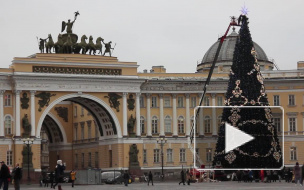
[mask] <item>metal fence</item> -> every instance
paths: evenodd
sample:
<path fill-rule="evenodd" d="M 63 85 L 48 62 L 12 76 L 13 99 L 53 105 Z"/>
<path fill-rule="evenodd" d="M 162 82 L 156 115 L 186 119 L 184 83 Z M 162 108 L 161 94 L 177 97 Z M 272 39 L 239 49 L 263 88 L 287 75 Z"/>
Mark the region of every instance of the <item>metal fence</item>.
<path fill-rule="evenodd" d="M 76 174 L 76 177 L 75 184 L 101 184 L 101 170 L 99 169 L 90 169 L 86 170 L 78 170 Z"/>

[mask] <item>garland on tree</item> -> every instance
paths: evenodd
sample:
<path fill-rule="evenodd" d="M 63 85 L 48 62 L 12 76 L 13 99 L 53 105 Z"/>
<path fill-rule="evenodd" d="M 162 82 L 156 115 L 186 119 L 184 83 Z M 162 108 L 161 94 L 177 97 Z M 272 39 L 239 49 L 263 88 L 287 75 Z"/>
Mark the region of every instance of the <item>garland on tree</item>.
<path fill-rule="evenodd" d="M 241 108 L 238 106 L 269 106 L 267 95 L 265 92 L 265 88 L 257 59 L 256 51 L 254 50 L 253 43 L 248 26 L 248 19 L 245 15 L 241 15 L 241 28 L 239 32 L 239 37 L 236 43 L 234 52 L 233 61 L 230 72 L 227 92 L 225 96 L 225 106 L 231 106 L 231 108 L 224 108 L 223 111 L 221 124 L 213 162 L 213 166 L 220 166 L 224 168 L 278 168 L 282 166 L 282 154 L 277 134 L 276 128 L 274 127 L 272 113 L 270 108 Z M 256 138 L 255 139 L 225 154 L 225 124 L 226 122 L 242 131 Z"/>

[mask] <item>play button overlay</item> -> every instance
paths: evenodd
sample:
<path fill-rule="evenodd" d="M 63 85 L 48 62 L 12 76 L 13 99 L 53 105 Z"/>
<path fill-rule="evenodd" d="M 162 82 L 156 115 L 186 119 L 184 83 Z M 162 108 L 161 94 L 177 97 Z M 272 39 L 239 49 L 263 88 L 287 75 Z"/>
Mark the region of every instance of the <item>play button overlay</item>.
<path fill-rule="evenodd" d="M 225 123 L 225 153 L 227 153 L 232 150 L 250 141 L 254 140 L 254 137 L 234 127 L 227 123 Z"/>

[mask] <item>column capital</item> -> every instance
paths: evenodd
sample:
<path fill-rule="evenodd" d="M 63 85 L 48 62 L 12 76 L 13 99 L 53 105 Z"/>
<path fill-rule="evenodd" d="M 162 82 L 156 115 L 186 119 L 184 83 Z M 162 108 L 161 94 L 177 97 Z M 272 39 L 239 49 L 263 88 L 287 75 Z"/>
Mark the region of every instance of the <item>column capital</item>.
<path fill-rule="evenodd" d="M 177 94 L 172 94 L 172 97 L 175 98 L 177 97 Z"/>
<path fill-rule="evenodd" d="M 141 93 L 136 93 L 136 97 L 140 97 L 141 95 Z"/>
<path fill-rule="evenodd" d="M 30 92 L 31 96 L 34 96 L 36 92 L 37 91 L 31 90 Z"/>
<path fill-rule="evenodd" d="M 197 95 L 200 99 L 202 97 L 203 93 L 198 93 Z"/>
<path fill-rule="evenodd" d="M 152 93 L 146 93 L 146 97 L 149 98 L 150 98 L 151 94 Z"/>
<path fill-rule="evenodd" d="M 5 90 L 0 90 L 0 95 L 3 95 L 5 92 Z"/>
<path fill-rule="evenodd" d="M 187 92 L 185 95 L 186 98 L 189 98 L 190 96 L 189 92 L 188 94 Z"/>
<path fill-rule="evenodd" d="M 214 98 L 216 97 L 216 93 L 211 93 L 211 97 Z"/>
<path fill-rule="evenodd" d="M 160 98 L 163 98 L 163 94 L 161 92 L 159 95 Z"/>
<path fill-rule="evenodd" d="M 123 92 L 123 97 L 126 97 L 128 93 L 127 92 Z"/>

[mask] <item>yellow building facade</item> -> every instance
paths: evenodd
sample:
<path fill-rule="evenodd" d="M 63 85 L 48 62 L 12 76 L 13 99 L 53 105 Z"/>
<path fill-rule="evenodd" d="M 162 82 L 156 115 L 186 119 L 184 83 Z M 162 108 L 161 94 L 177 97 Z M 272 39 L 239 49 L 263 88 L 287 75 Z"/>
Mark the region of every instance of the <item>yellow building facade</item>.
<path fill-rule="evenodd" d="M 30 138 L 33 139 L 32 152 L 33 172 L 38 173 L 44 170 L 52 171 L 56 164 L 56 160 L 60 159 L 67 163 L 67 170 L 78 170 L 96 168 L 107 170 L 124 170 L 129 168 L 130 152 L 130 146 L 136 143 L 138 151 L 137 155 L 140 168 L 144 171 L 153 170 L 156 174 L 160 174 L 161 166 L 161 146 L 156 140 L 164 136 L 167 140 L 163 147 L 164 167 L 166 175 L 185 167 L 193 167 L 193 153 L 188 145 L 191 128 L 194 118 L 194 109 L 199 104 L 203 87 L 207 77 L 212 57 L 213 45 L 207 52 L 203 60 L 198 64 L 196 73 L 167 73 L 164 66 L 153 66 L 150 71 L 139 72 L 137 62 L 121 62 L 115 57 L 74 54 L 48 54 L 38 53 L 28 57 L 15 57 L 9 68 L 0 69 L 0 151 L 0 160 L 3 160 L 12 168 L 15 163 L 23 164 L 23 159 L 25 124 L 24 118 L 27 114 L 30 125 Z M 261 62 L 261 68 L 270 104 L 284 107 L 284 124 L 281 117 L 274 116 L 274 122 L 278 131 L 282 131 L 285 136 L 284 151 L 284 162 L 285 166 L 293 166 L 297 162 L 304 163 L 304 140 L 304 63 L 299 61 L 295 70 L 273 70 L 273 63 L 267 59 L 266 55 L 261 48 L 256 52 L 263 56 L 259 58 Z M 223 106 L 227 87 L 229 68 L 232 62 L 230 51 L 236 37 L 233 32 L 225 41 L 227 45 L 218 61 L 203 103 L 204 106 Z M 199 145 L 197 151 L 200 164 L 210 167 L 213 156 L 221 115 L 220 111 L 204 113 L 204 117 L 198 121 L 195 135 Z M 136 118 L 132 126 L 131 117 Z"/>

